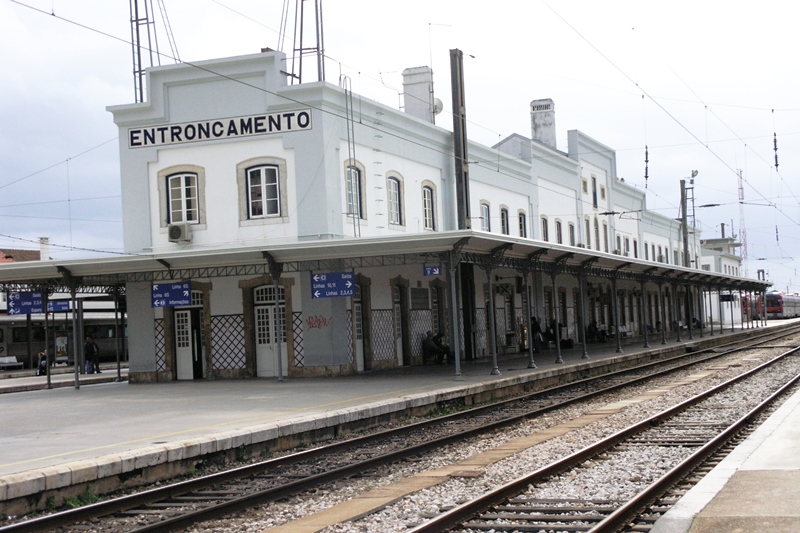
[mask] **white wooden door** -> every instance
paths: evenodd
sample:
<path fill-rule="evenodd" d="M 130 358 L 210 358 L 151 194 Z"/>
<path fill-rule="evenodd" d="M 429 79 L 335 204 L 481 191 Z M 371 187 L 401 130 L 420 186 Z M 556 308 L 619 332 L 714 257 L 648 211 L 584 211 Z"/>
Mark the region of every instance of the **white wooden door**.
<path fill-rule="evenodd" d="M 276 303 L 274 286 L 265 286 L 255 290 L 256 351 L 256 372 L 258 377 L 275 377 L 279 376 L 278 367 L 278 343 L 280 343 L 280 349 L 284 377 L 288 372 L 288 364 L 286 339 L 285 304 L 283 288 L 280 289 L 276 308 Z"/>
<path fill-rule="evenodd" d="M 194 380 L 193 344 L 192 341 L 192 319 L 190 310 L 175 310 L 175 321 L 176 361 L 177 380 Z"/>

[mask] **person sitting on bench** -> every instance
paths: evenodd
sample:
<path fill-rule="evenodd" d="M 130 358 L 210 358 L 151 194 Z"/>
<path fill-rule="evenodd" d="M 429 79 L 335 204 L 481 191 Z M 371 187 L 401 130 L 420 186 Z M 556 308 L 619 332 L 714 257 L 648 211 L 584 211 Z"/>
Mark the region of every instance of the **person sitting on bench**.
<path fill-rule="evenodd" d="M 433 332 L 429 330 L 426 334 L 426 336 L 422 344 L 423 364 L 430 360 L 435 360 L 435 362 L 441 364 L 446 356 L 446 352 L 441 349 L 436 343 Z"/>

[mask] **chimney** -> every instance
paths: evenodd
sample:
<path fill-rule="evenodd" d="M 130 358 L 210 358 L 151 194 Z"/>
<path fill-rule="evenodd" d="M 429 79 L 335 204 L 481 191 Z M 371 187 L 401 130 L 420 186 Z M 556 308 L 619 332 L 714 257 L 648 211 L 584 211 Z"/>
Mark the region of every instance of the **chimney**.
<path fill-rule="evenodd" d="M 554 111 L 554 103 L 552 99 L 542 99 L 532 101 L 530 105 L 531 113 L 532 135 L 533 140 L 555 149 L 557 148 L 556 143 L 555 118 Z"/>
<path fill-rule="evenodd" d="M 725 236 L 725 223 L 721 223 L 721 236 L 724 240 Z"/>
<path fill-rule="evenodd" d="M 432 69 L 426 66 L 420 67 L 408 68 L 403 71 L 404 111 L 409 114 L 415 117 L 431 123 L 435 123 L 434 117 L 438 112 L 433 94 L 433 84 Z"/>
<path fill-rule="evenodd" d="M 50 250 L 50 246 L 49 237 L 39 237 L 40 255 L 40 260 L 50 260 L 49 254 Z"/>

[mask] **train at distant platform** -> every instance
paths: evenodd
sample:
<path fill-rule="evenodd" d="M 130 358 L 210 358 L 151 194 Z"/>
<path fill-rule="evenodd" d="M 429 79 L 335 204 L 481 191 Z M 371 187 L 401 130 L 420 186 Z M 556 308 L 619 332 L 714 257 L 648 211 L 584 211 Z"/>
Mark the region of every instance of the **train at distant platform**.
<path fill-rule="evenodd" d="M 50 316 L 46 329 L 43 315 L 33 315 L 29 326 L 25 317 L 0 315 L 0 357 L 12 356 L 26 368 L 34 368 L 40 352 L 45 351 L 46 347 L 52 364 L 74 364 L 74 344 L 71 319 L 68 313 L 56 313 Z M 100 349 L 100 362 L 116 361 L 118 351 L 122 361 L 127 361 L 127 338 L 124 325 L 120 319 L 115 322 L 113 311 L 112 312 L 86 313 L 83 320 L 83 329 L 78 341 L 80 351 L 83 347 L 85 336 L 91 336 Z"/>
<path fill-rule="evenodd" d="M 800 296 L 787 294 L 780 291 L 771 291 L 765 295 L 766 305 L 766 315 L 768 319 L 776 319 L 800 317 Z"/>

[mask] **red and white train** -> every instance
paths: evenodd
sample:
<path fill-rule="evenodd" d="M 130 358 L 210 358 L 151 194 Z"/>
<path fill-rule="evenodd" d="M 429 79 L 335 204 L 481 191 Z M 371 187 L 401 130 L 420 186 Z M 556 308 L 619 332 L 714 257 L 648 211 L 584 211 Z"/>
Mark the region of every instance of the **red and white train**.
<path fill-rule="evenodd" d="M 785 294 L 779 291 L 772 291 L 766 294 L 766 313 L 768 319 L 781 318 L 792 318 L 800 316 L 800 296 L 796 295 L 791 295 Z"/>

